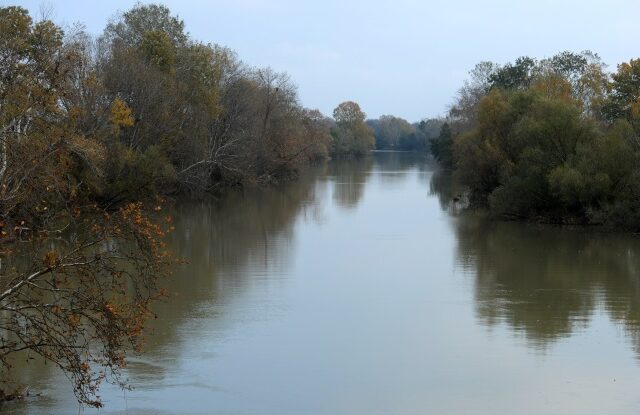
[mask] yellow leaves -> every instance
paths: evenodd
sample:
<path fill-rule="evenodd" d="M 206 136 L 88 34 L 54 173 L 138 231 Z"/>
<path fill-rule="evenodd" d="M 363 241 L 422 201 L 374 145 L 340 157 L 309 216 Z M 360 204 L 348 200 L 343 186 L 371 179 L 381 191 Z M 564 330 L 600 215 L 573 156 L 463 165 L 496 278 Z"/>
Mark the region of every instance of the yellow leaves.
<path fill-rule="evenodd" d="M 95 71 L 96 70 L 92 70 L 87 76 L 85 79 L 85 83 L 86 87 L 90 89 L 94 89 L 100 86 L 100 82 L 101 82 L 98 76 Z"/>
<path fill-rule="evenodd" d="M 79 316 L 76 314 L 71 314 L 69 315 L 68 316 L 69 324 L 73 327 L 78 327 L 80 324 L 80 316 Z"/>
<path fill-rule="evenodd" d="M 483 131 L 489 131 L 499 129 L 504 122 L 508 109 L 507 98 L 499 89 L 495 88 L 491 90 L 491 92 L 480 101 L 478 113 L 479 125 Z"/>
<path fill-rule="evenodd" d="M 110 303 L 106 303 L 105 305 L 105 309 L 107 310 L 109 314 L 114 315 L 118 314 L 118 310 L 114 304 Z"/>
<path fill-rule="evenodd" d="M 640 119 L 640 98 L 639 96 L 637 100 L 631 104 L 631 117 L 634 119 Z"/>
<path fill-rule="evenodd" d="M 74 135 L 67 138 L 66 142 L 67 146 L 71 153 L 81 157 L 93 168 L 97 168 L 105 159 L 105 149 L 100 143 L 95 140 L 80 136 Z M 47 186 L 47 190 L 53 189 Z"/>
<path fill-rule="evenodd" d="M 43 263 L 49 268 L 53 268 L 58 265 L 59 265 L 60 261 L 59 256 L 55 251 L 50 251 L 45 254 L 45 255 L 43 259 Z"/>
<path fill-rule="evenodd" d="M 618 75 L 621 76 L 629 76 L 633 73 L 633 69 L 632 65 L 634 64 L 634 60 L 632 59 L 630 63 L 625 62 L 618 65 Z"/>
<path fill-rule="evenodd" d="M 547 74 L 536 79 L 532 85 L 532 89 L 544 95 L 545 97 L 559 99 L 566 102 L 570 102 L 573 101 L 571 84 L 564 78 L 556 74 Z"/>
<path fill-rule="evenodd" d="M 618 67 L 618 72 L 612 75 L 612 82 L 610 85 L 610 99 L 614 105 L 616 110 L 613 115 L 618 117 L 622 114 L 629 116 L 634 119 L 637 119 L 640 112 L 639 106 L 640 92 L 640 59 L 632 59 L 627 63 L 621 63 Z"/>
<path fill-rule="evenodd" d="M 83 114 L 83 110 L 79 107 L 77 106 L 73 106 L 68 110 L 68 114 L 69 118 L 73 121 L 77 121 Z"/>
<path fill-rule="evenodd" d="M 132 110 L 121 98 L 116 98 L 113 103 L 111 107 L 111 120 L 112 126 L 115 132 L 119 131 L 121 128 L 130 127 L 134 125 L 134 119 L 132 115 Z"/>

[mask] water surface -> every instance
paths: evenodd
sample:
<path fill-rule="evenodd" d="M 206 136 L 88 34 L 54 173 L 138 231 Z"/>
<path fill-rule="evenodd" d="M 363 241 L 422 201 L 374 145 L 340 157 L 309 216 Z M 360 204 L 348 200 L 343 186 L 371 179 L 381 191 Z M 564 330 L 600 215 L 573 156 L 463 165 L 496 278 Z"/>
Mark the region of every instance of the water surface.
<path fill-rule="evenodd" d="M 631 235 L 515 223 L 491 222 L 462 211 L 452 200 L 458 193 L 450 178 L 420 156 L 400 153 L 378 153 L 365 160 L 331 163 L 308 172 L 300 180 L 275 188 L 237 191 L 218 201 L 183 203 L 176 208 L 176 231 L 171 241 L 175 251 L 191 260 L 170 280 L 171 299 L 158 307 L 159 318 L 143 355 L 132 358 L 127 374 L 135 390 L 124 392 L 108 386 L 103 389 L 104 414 L 228 414 L 241 415 L 453 414 L 640 414 L 640 239 Z M 0 412 L 12 414 L 66 414 L 79 412 L 67 380 L 51 367 L 31 363 L 19 375 L 43 396 L 1 407 Z"/>

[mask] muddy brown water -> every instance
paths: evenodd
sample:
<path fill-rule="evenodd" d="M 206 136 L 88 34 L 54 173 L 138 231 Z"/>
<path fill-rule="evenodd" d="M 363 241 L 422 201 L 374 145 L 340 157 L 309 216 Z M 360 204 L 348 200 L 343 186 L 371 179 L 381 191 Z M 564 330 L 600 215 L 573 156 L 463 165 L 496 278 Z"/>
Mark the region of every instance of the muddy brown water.
<path fill-rule="evenodd" d="M 126 374 L 134 390 L 124 392 L 108 385 L 101 390 L 105 406 L 101 411 L 79 409 L 67 380 L 55 368 L 34 363 L 21 368 L 18 376 L 39 396 L 0 407 L 0 414 L 232 414 L 236 415 L 449 414 L 640 414 L 640 238 L 632 235 L 487 220 L 463 211 L 452 201 L 458 193 L 450 178 L 425 158 L 408 153 L 376 153 L 364 160 L 328 163 L 304 174 L 299 180 L 274 188 L 237 191 L 217 201 L 181 203 L 176 209 L 172 247 L 191 261 L 170 280 L 171 300 L 158 306 L 159 317 L 143 354 L 131 358 Z"/>

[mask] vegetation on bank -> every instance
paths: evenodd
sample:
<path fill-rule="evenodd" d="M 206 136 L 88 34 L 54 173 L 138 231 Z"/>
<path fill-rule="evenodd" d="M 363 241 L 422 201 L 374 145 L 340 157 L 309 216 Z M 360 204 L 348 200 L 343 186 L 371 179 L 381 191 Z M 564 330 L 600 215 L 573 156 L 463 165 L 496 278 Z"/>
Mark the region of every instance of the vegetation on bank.
<path fill-rule="evenodd" d="M 126 386 L 120 376 L 128 350 L 143 346 L 145 321 L 152 316 L 151 303 L 164 296 L 160 279 L 175 262 L 163 243 L 164 235 L 172 230 L 171 219 L 163 213 L 163 195 L 181 193 L 200 193 L 245 183 L 266 183 L 290 177 L 306 164 L 332 156 L 362 155 L 373 146 L 373 134 L 359 105 L 353 102 L 341 103 L 334 112 L 335 120 L 299 105 L 295 86 L 286 74 L 246 65 L 230 49 L 190 39 L 183 22 L 162 5 L 139 5 L 111 20 L 101 36 L 93 38 L 79 25 L 64 31 L 50 20 L 34 21 L 23 7 L 0 7 L 0 398 L 12 396 L 11 371 L 13 359 L 37 356 L 60 368 L 71 380 L 80 403 L 101 407 L 97 389 L 106 380 Z"/>
<path fill-rule="evenodd" d="M 373 148 L 431 152 L 444 165 L 454 169 L 468 189 L 469 200 L 503 217 L 552 221 L 606 224 L 640 230 L 640 59 L 619 65 L 617 72 L 609 74 L 596 54 L 566 52 L 545 60 L 522 58 L 503 66 L 483 61 L 471 73 L 446 119 L 427 119 L 415 124 L 389 114 L 370 121 L 355 101 L 338 104 L 330 118 L 299 103 L 295 86 L 286 74 L 246 65 L 228 48 L 196 41 L 185 31 L 183 22 L 162 5 L 138 5 L 113 19 L 99 37 L 91 37 L 80 25 L 64 30 L 48 20 L 34 21 L 23 7 L 0 7 L 0 397 L 17 396 L 10 391 L 12 361 L 23 353 L 47 360 L 68 374 L 80 403 L 99 407 L 98 388 L 106 380 L 126 386 L 120 375 L 128 350 L 143 347 L 145 321 L 152 316 L 151 304 L 164 296 L 160 279 L 176 262 L 164 245 L 164 236 L 173 229 L 171 219 L 163 213 L 163 197 L 170 194 L 200 194 L 249 183 L 268 183 L 293 177 L 307 164 L 332 157 L 358 157 Z"/>
<path fill-rule="evenodd" d="M 600 57 L 590 52 L 575 53 L 565 52 L 541 61 L 525 57 L 503 66 L 488 62 L 479 63 L 471 73 L 471 79 L 461 88 L 438 137 L 431 144 L 431 152 L 444 166 L 451 167 L 468 189 L 469 200 L 474 206 L 485 205 L 496 215 L 507 218 L 548 221 L 558 223 L 583 223 L 607 225 L 640 231 L 640 59 L 618 65 L 616 73 L 607 73 Z"/>
<path fill-rule="evenodd" d="M 375 139 L 375 148 L 379 150 L 394 150 L 407 151 L 426 152 L 429 147 L 429 143 L 438 135 L 444 120 L 439 118 L 425 119 L 413 124 L 401 118 L 390 115 L 384 115 L 376 119 L 371 119 L 366 121 L 367 125 L 373 130 Z"/>

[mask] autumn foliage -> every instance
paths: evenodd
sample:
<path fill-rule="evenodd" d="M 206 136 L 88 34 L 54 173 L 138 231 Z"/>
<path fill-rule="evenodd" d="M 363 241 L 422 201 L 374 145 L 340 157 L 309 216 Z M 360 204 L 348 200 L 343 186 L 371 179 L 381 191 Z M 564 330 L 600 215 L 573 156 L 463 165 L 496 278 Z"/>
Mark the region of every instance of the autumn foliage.
<path fill-rule="evenodd" d="M 432 145 L 433 154 L 447 166 L 455 168 L 456 174 L 467 187 L 467 196 L 472 205 L 488 207 L 491 213 L 503 218 L 533 220 L 560 223 L 598 224 L 637 231 L 640 227 L 640 139 L 640 59 L 620 64 L 616 72 L 608 73 L 597 55 L 590 52 L 575 53 L 564 52 L 547 59 L 539 60 L 524 57 L 504 66 L 483 62 L 471 72 L 472 78 L 460 91 L 458 100 L 452 107 L 447 126 Z"/>
<path fill-rule="evenodd" d="M 99 407 L 98 387 L 105 380 L 121 383 L 120 373 L 128 350 L 138 350 L 144 341 L 144 323 L 152 314 L 151 303 L 162 296 L 161 277 L 169 272 L 174 261 L 164 246 L 164 235 L 172 226 L 158 209 L 157 199 L 151 194 L 146 195 L 144 203 L 125 199 L 106 201 L 103 197 L 108 178 L 108 145 L 96 135 L 87 134 L 83 126 L 83 111 L 68 104 L 78 92 L 79 84 L 98 85 L 94 75 L 86 72 L 86 78 L 78 79 L 78 71 L 84 70 L 78 49 L 65 42 L 62 30 L 49 21 L 33 22 L 25 10 L 15 7 L 0 8 L 0 204 L 0 383 L 0 397 L 11 395 L 3 390 L 11 387 L 11 370 L 15 359 L 37 356 L 61 368 L 72 381 L 79 402 Z M 132 125 L 131 111 L 124 102 L 116 98 L 108 105 L 106 124 L 111 135 Z"/>
<path fill-rule="evenodd" d="M 274 182 L 295 176 L 302 167 L 336 153 L 364 153 L 372 146 L 372 136 L 360 111 L 357 122 L 335 121 L 300 105 L 294 84 L 286 74 L 243 64 L 231 49 L 190 39 L 183 22 L 162 5 L 138 5 L 112 19 L 100 37 L 89 36 L 79 25 L 65 31 L 49 20 L 35 21 L 23 7 L 0 7 L 0 382 L 11 380 L 12 361 L 25 353 L 50 361 L 69 375 L 80 403 L 99 407 L 98 385 L 107 380 L 125 386 L 120 377 L 127 352 L 139 350 L 144 341 L 145 320 L 153 316 L 151 303 L 163 296 L 161 277 L 169 272 L 174 261 L 163 244 L 164 234 L 171 229 L 170 219 L 163 216 L 162 196 L 206 193 L 233 186 Z M 6 388 L 0 383 L 0 400 Z"/>

